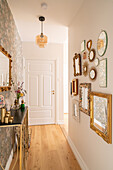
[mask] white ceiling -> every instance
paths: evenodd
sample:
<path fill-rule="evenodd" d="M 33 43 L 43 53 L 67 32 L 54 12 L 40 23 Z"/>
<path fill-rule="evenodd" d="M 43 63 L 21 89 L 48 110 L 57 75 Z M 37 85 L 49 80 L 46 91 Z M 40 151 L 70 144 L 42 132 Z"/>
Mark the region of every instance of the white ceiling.
<path fill-rule="evenodd" d="M 45 1 L 39 0 L 7 0 L 10 8 L 11 10 L 17 26 L 19 33 L 21 37 L 22 41 L 35 41 L 35 37 L 40 34 L 40 23 L 38 19 L 39 16 L 44 16 L 46 20 L 44 23 L 44 34 L 46 34 L 48 36 L 49 42 L 58 43 L 62 43 L 66 41 L 67 39 L 68 30 L 68 26 L 72 21 L 75 15 L 76 15 L 84 0 L 43 0 Z M 41 8 L 41 4 L 42 2 L 46 2 L 48 6 L 46 10 L 45 10 Z"/>

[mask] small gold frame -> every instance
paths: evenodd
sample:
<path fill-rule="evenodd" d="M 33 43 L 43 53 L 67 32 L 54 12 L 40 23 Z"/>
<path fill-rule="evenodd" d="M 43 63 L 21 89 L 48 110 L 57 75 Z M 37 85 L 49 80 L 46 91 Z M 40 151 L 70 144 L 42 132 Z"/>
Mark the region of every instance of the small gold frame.
<path fill-rule="evenodd" d="M 92 46 L 92 40 L 87 41 L 87 44 L 86 44 L 88 51 L 90 51 Z"/>
<path fill-rule="evenodd" d="M 93 62 L 95 58 L 96 54 L 96 53 L 95 49 L 91 49 L 89 52 L 88 58 L 90 62 Z M 90 54 L 93 53 L 93 58 L 90 58 Z"/>
<path fill-rule="evenodd" d="M 74 96 L 78 95 L 78 79 L 73 79 L 72 82 L 72 95 Z"/>
<path fill-rule="evenodd" d="M 88 61 L 84 62 L 83 67 L 83 75 L 86 76 L 88 75 L 88 62 L 86 62 Z"/>
<path fill-rule="evenodd" d="M 9 86 L 0 86 L 0 92 L 5 91 L 7 91 L 11 89 L 11 67 L 12 69 L 11 63 L 12 61 L 10 53 L 9 55 L 8 53 L 0 44 L 0 52 L 2 52 L 9 60 Z"/>
<path fill-rule="evenodd" d="M 73 62 L 74 72 L 74 76 L 78 76 L 82 74 L 81 69 L 81 55 L 76 53 L 75 52 L 75 56 L 73 58 Z M 77 69 L 76 67 L 77 63 L 78 64 L 77 68 L 78 67 Z"/>
<path fill-rule="evenodd" d="M 94 81 L 96 79 L 97 75 L 97 71 L 95 67 L 92 67 L 89 72 L 89 76 L 90 80 Z M 94 75 L 95 73 L 94 77 L 91 77 L 90 73 L 92 72 L 90 71 L 94 71 Z"/>
<path fill-rule="evenodd" d="M 95 92 L 91 92 L 90 95 L 90 128 L 92 129 L 101 137 L 108 143 L 111 144 L 112 142 L 112 96 L 111 94 L 107 94 Z M 101 110 L 103 109 L 103 105 L 105 109 L 102 112 Z M 103 118 L 104 116 L 105 120 L 103 122 Z M 96 119 L 96 114 L 98 115 Z M 95 114 L 95 119 L 94 121 L 94 116 Z M 95 109 L 95 113 L 94 114 L 94 109 Z M 97 108 L 96 106 L 97 103 Z M 100 115 L 97 114 L 99 113 Z M 100 119 L 102 120 L 97 120 Z M 96 98 L 97 96 L 97 100 Z M 105 104 L 106 102 L 106 106 Z M 100 104 L 100 108 L 99 106 Z M 99 102 L 100 101 L 102 102 Z M 95 104 L 95 107 L 94 106 Z"/>

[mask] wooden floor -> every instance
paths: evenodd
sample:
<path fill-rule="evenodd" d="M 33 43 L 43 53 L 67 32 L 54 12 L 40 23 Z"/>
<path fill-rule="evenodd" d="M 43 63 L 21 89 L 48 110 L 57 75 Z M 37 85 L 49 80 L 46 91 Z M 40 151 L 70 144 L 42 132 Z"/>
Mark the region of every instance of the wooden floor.
<path fill-rule="evenodd" d="M 66 138 L 65 138 L 59 125 L 45 125 L 41 126 L 33 126 L 31 127 L 32 131 L 31 144 L 29 151 L 29 156 L 27 162 L 27 170 L 80 170 L 80 167 L 71 150 L 67 142 Z"/>

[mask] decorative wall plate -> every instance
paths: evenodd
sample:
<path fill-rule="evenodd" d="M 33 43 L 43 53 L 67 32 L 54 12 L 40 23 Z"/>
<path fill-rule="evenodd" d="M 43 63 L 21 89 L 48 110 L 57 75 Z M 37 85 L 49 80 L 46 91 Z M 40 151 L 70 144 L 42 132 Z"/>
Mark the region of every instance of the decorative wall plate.
<path fill-rule="evenodd" d="M 88 75 L 88 62 L 84 62 L 83 67 L 83 75 L 86 76 Z"/>
<path fill-rule="evenodd" d="M 92 46 L 92 40 L 88 40 L 90 41 L 87 41 L 87 47 L 88 51 L 90 51 Z"/>
<path fill-rule="evenodd" d="M 89 76 L 91 80 L 95 80 L 97 75 L 97 72 L 95 68 L 93 67 L 92 67 L 89 73 Z"/>
<path fill-rule="evenodd" d="M 95 49 L 91 49 L 93 50 L 90 50 L 88 57 L 89 61 L 92 62 L 95 58 Z"/>
<path fill-rule="evenodd" d="M 105 54 L 107 47 L 108 42 L 108 38 L 107 34 L 105 30 L 102 30 L 98 38 L 97 43 L 97 51 L 99 56 L 103 56 Z"/>
<path fill-rule="evenodd" d="M 99 58 L 96 58 L 94 63 L 95 63 L 96 68 L 99 64 Z"/>

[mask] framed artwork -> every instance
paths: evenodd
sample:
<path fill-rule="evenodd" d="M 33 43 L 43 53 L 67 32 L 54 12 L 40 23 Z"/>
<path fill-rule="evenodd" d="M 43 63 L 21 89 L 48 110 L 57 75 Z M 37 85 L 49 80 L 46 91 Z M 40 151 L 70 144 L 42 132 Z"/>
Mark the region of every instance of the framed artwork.
<path fill-rule="evenodd" d="M 79 108 L 79 101 L 75 99 L 73 99 L 72 102 L 72 114 L 73 118 L 79 122 L 80 117 Z"/>
<path fill-rule="evenodd" d="M 95 50 L 96 49 L 91 49 L 89 53 L 88 58 L 90 62 L 94 61 L 95 57 L 95 53 L 96 55 Z"/>
<path fill-rule="evenodd" d="M 95 80 L 97 76 L 97 72 L 95 68 L 93 67 L 92 67 L 89 72 L 89 77 L 91 80 Z"/>
<path fill-rule="evenodd" d="M 78 76 L 82 74 L 81 71 L 81 58 L 80 54 L 75 53 L 75 56 L 73 58 L 73 62 L 74 72 L 74 76 Z"/>
<path fill-rule="evenodd" d="M 79 107 L 81 111 L 88 115 L 90 115 L 90 97 L 91 87 L 91 83 L 81 83 L 80 86 L 79 101 Z"/>
<path fill-rule="evenodd" d="M 78 79 L 73 79 L 72 82 L 72 95 L 74 96 L 78 95 Z"/>
<path fill-rule="evenodd" d="M 108 143 L 112 143 L 112 95 L 110 94 L 99 93 L 95 92 L 91 92 L 90 97 L 90 128 L 92 129 Z"/>
<path fill-rule="evenodd" d="M 107 87 L 107 59 L 102 59 L 104 60 L 100 60 L 99 67 L 99 86 L 102 87 Z"/>
<path fill-rule="evenodd" d="M 97 51 L 99 56 L 103 56 L 105 54 L 107 47 L 108 43 L 108 39 L 107 32 L 104 30 L 102 30 L 99 35 L 97 42 Z"/>
<path fill-rule="evenodd" d="M 85 51 L 86 47 L 86 40 L 83 40 L 81 43 L 81 52 Z"/>
<path fill-rule="evenodd" d="M 86 44 L 88 51 L 90 51 L 92 46 L 92 40 L 87 41 L 87 44 Z"/>
<path fill-rule="evenodd" d="M 88 75 L 88 62 L 84 62 L 83 67 L 83 75 L 86 76 Z"/>

